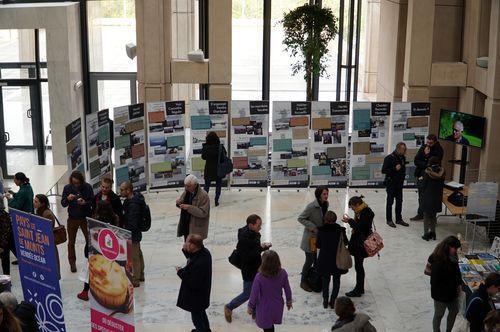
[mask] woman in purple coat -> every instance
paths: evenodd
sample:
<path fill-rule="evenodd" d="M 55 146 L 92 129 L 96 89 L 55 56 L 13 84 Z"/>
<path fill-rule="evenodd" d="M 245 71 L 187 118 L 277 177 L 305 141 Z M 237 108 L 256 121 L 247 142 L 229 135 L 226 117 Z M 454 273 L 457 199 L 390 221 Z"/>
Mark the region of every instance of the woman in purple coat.
<path fill-rule="evenodd" d="M 282 289 L 284 289 L 286 298 L 286 305 L 288 310 L 292 309 L 292 296 L 287 273 L 281 266 L 280 259 L 277 253 L 272 250 L 267 250 L 262 257 L 262 263 L 256 276 L 253 282 L 252 289 L 248 305 L 248 314 L 252 315 L 256 321 L 257 326 L 267 332 L 274 332 L 274 325 L 282 323 L 284 307 L 284 303 L 282 295 Z"/>

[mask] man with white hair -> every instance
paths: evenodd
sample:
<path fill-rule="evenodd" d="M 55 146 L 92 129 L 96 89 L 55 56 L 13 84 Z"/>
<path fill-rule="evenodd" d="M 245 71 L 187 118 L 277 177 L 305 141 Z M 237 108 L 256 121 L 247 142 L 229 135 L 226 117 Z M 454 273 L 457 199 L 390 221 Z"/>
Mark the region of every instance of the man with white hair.
<path fill-rule="evenodd" d="M 454 142 L 459 144 L 468 145 L 470 144 L 467 138 L 463 137 L 462 134 L 464 130 L 464 124 L 460 121 L 455 121 L 453 124 L 452 130 L 452 134 L 447 137 L 446 136 L 446 140 L 454 141 Z"/>
<path fill-rule="evenodd" d="M 185 190 L 178 200 L 176 200 L 176 205 L 181 211 L 177 232 L 178 237 L 183 236 L 185 241 L 189 234 L 196 234 L 202 237 L 202 239 L 206 239 L 208 234 L 210 207 L 210 202 L 208 194 L 202 189 L 198 183 L 198 179 L 194 175 L 190 174 L 185 178 L 184 182 Z"/>

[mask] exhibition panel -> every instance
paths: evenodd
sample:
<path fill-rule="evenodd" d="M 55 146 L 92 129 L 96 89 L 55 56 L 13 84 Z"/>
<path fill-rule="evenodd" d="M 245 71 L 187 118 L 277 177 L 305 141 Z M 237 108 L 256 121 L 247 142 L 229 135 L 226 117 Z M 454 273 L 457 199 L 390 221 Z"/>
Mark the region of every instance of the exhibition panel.
<path fill-rule="evenodd" d="M 86 126 L 88 169 L 88 182 L 92 187 L 95 194 L 100 190 L 100 180 L 104 177 L 112 177 L 111 172 L 111 152 L 110 131 L 109 110 L 105 109 L 98 112 L 87 115 L 86 120 Z"/>
<path fill-rule="evenodd" d="M 85 174 L 85 169 L 83 153 L 82 130 L 82 122 L 80 117 L 66 126 L 66 146 L 68 169 L 69 171 L 78 170 Z"/>

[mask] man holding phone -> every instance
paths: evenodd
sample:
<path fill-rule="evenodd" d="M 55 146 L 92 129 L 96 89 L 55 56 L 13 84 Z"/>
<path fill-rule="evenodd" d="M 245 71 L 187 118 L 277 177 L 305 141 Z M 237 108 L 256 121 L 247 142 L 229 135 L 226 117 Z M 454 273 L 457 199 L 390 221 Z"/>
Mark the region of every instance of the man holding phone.
<path fill-rule="evenodd" d="M 414 159 L 414 163 L 416 167 L 415 172 L 415 177 L 417 180 L 418 195 L 418 199 L 419 205 L 417 215 L 409 220 L 418 221 L 423 220 L 422 202 L 423 192 L 423 178 L 428 162 L 431 157 L 437 157 L 441 163 L 444 153 L 443 149 L 440 144 L 437 140 L 437 136 L 433 134 L 429 134 L 427 137 L 426 143 L 420 147 Z"/>

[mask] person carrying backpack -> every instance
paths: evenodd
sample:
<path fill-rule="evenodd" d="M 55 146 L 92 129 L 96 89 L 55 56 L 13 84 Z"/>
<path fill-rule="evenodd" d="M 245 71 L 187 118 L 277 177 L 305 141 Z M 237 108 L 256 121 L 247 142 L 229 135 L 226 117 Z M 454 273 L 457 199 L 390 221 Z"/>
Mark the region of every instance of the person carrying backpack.
<path fill-rule="evenodd" d="M 124 211 L 124 228 L 132 232 L 132 253 L 133 275 L 133 279 L 132 283 L 134 287 L 139 287 L 141 282 L 145 282 L 144 269 L 144 261 L 140 243 L 142 239 L 142 232 L 147 231 L 151 224 L 151 219 L 149 209 L 142 194 L 133 191 L 133 186 L 129 181 L 125 181 L 120 186 L 120 195 L 125 198 L 123 205 Z"/>
<path fill-rule="evenodd" d="M 483 284 L 481 284 L 477 290 L 473 292 L 467 306 L 465 315 L 470 324 L 470 332 L 480 332 L 484 331 L 484 321 L 489 312 L 495 309 L 495 306 L 490 298 L 498 293 L 500 285 L 500 274 L 496 273 L 490 273 L 486 278 Z"/>

